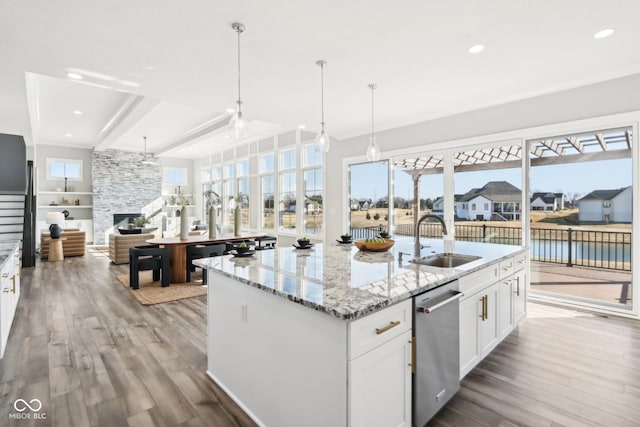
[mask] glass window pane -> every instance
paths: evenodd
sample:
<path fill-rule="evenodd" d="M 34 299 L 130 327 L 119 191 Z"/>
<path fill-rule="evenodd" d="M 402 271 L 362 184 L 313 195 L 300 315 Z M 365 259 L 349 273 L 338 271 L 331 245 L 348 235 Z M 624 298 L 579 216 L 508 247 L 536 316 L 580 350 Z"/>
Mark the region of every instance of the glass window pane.
<path fill-rule="evenodd" d="M 274 170 L 274 155 L 272 154 L 266 154 L 268 155 L 263 155 L 261 158 L 261 162 L 260 173 L 272 173 Z"/>
<path fill-rule="evenodd" d="M 224 168 L 224 177 L 226 178 L 230 178 L 235 176 L 235 164 L 233 163 L 227 163 Z"/>
<path fill-rule="evenodd" d="M 71 163 L 67 162 L 66 164 L 65 162 L 65 176 L 69 178 L 79 179 L 81 178 L 80 173 L 80 165 L 76 163 Z"/>
<path fill-rule="evenodd" d="M 281 152 L 281 157 L 280 168 L 281 170 L 296 169 L 296 153 L 295 149 L 291 149 L 293 150 L 289 150 Z"/>
<path fill-rule="evenodd" d="M 312 169 L 304 172 L 305 197 L 304 204 L 304 212 L 305 216 L 304 221 L 304 227 L 305 233 L 319 233 L 322 229 L 323 215 L 323 196 L 322 169 Z"/>
<path fill-rule="evenodd" d="M 249 178 L 238 179 L 238 194 L 244 196 L 240 205 L 241 210 L 242 226 L 243 231 L 249 228 Z"/>
<path fill-rule="evenodd" d="M 216 166 L 211 169 L 211 180 L 216 180 L 221 179 L 221 168 L 220 166 Z"/>
<path fill-rule="evenodd" d="M 279 223 L 279 228 L 282 230 L 295 230 L 296 226 L 296 172 L 291 172 L 289 173 L 282 173 L 280 179 L 280 190 Z"/>
<path fill-rule="evenodd" d="M 303 159 L 304 167 L 322 165 L 323 157 L 321 151 L 320 153 L 316 151 L 314 145 L 308 145 L 303 148 Z"/>
<path fill-rule="evenodd" d="M 211 169 L 207 167 L 208 168 L 202 168 L 202 170 L 201 179 L 203 183 L 206 182 L 210 182 L 211 180 Z"/>
<path fill-rule="evenodd" d="M 164 170 L 164 184 L 181 185 L 187 185 L 187 169 L 183 168 L 165 167 Z"/>
<path fill-rule="evenodd" d="M 51 177 L 60 178 L 64 178 L 65 176 L 65 167 L 63 162 L 59 162 L 53 161 L 50 164 L 50 175 Z"/>
<path fill-rule="evenodd" d="M 249 160 L 242 160 L 237 163 L 236 175 L 239 177 L 241 176 L 245 176 L 249 175 Z"/>
<path fill-rule="evenodd" d="M 262 214 L 261 225 L 263 229 L 274 229 L 274 176 L 272 175 L 262 176 L 261 182 L 262 202 Z"/>
<path fill-rule="evenodd" d="M 349 167 L 350 201 L 350 223 L 351 233 L 356 239 L 377 236 L 379 232 L 388 230 L 388 215 L 389 211 L 388 190 L 389 175 L 388 170 L 388 162 L 383 162 L 355 164 Z"/>

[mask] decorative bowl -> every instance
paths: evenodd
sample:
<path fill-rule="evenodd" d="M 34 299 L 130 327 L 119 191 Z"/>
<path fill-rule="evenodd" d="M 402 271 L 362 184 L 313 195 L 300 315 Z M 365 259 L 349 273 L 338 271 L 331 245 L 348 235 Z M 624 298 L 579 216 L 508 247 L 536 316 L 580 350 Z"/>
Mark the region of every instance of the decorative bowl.
<path fill-rule="evenodd" d="M 311 245 L 311 241 L 307 239 L 303 240 L 304 239 L 297 239 L 298 246 L 304 248 Z"/>
<path fill-rule="evenodd" d="M 358 249 L 364 251 L 379 252 L 383 252 L 388 250 L 395 244 L 394 240 L 390 239 L 384 239 L 384 243 L 370 243 L 366 242 L 366 238 L 361 240 L 356 240 L 354 243 Z"/>
<path fill-rule="evenodd" d="M 242 254 L 251 250 L 251 247 L 248 245 L 244 247 L 237 246 L 235 249 L 236 250 L 238 254 Z"/>
<path fill-rule="evenodd" d="M 350 235 L 341 235 L 340 238 L 343 242 L 348 242 L 352 241 L 352 236 Z"/>

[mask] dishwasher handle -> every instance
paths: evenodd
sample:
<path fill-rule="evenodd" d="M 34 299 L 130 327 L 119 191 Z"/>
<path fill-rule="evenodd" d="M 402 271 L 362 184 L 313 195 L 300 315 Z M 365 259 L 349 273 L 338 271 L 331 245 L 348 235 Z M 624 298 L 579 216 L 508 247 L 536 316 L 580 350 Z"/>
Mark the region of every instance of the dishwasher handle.
<path fill-rule="evenodd" d="M 427 314 L 431 313 L 440 308 L 462 297 L 464 293 L 457 291 L 453 291 L 451 296 L 432 305 L 428 306 L 418 306 L 417 311 L 422 313 Z"/>

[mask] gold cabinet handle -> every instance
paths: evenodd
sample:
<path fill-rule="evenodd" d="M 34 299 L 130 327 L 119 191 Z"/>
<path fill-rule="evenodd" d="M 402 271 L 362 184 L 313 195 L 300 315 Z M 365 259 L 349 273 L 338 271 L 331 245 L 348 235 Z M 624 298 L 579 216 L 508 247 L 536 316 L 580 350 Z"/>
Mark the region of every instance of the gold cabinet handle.
<path fill-rule="evenodd" d="M 407 341 L 411 344 L 411 363 L 408 364 L 411 368 L 413 374 L 417 373 L 416 372 L 416 347 L 415 342 L 416 338 L 412 337 L 411 341 Z"/>
<path fill-rule="evenodd" d="M 379 335 L 399 325 L 400 325 L 401 322 L 399 321 L 391 321 L 388 325 L 382 328 L 376 328 L 375 331 L 377 335 Z"/>
<path fill-rule="evenodd" d="M 12 287 L 11 291 L 14 295 L 16 292 L 16 276 L 15 273 L 12 277 Z"/>
<path fill-rule="evenodd" d="M 9 273 L 3 273 L 1 277 L 3 278 L 7 278 L 9 275 Z"/>
<path fill-rule="evenodd" d="M 481 320 L 484 321 L 487 319 L 487 295 L 483 295 L 481 299 L 482 307 Z"/>
<path fill-rule="evenodd" d="M 485 295 L 484 298 L 484 305 L 483 309 L 484 315 L 484 319 L 482 320 L 487 320 L 488 318 L 488 295 Z"/>
<path fill-rule="evenodd" d="M 518 275 L 516 278 L 516 295 L 519 296 L 520 296 L 520 278 Z"/>

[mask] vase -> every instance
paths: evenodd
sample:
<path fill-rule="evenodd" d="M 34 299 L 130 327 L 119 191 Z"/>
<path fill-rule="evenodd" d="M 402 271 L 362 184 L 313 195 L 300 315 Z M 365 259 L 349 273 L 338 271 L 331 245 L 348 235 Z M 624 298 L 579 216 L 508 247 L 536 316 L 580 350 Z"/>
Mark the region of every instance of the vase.
<path fill-rule="evenodd" d="M 188 240 L 189 234 L 189 227 L 187 214 L 187 210 L 186 206 L 183 206 L 180 212 L 180 240 Z"/>
<path fill-rule="evenodd" d="M 217 236 L 216 215 L 216 211 L 215 207 L 211 206 L 209 209 L 208 216 L 209 238 L 214 240 Z"/>
<path fill-rule="evenodd" d="M 241 211 L 240 206 L 236 206 L 235 208 L 234 215 L 234 235 L 236 236 L 240 236 L 241 234 Z"/>

